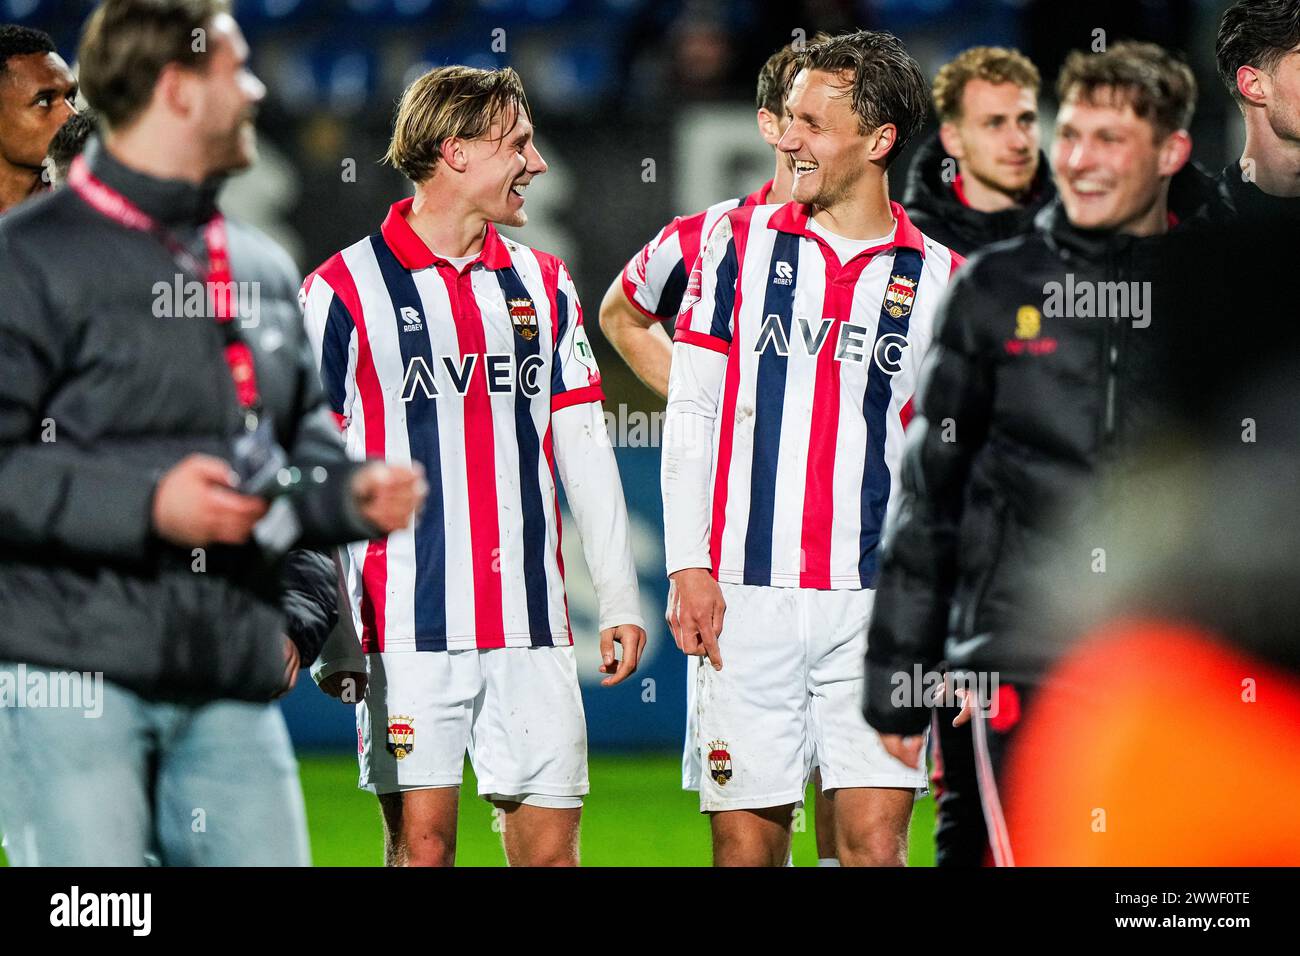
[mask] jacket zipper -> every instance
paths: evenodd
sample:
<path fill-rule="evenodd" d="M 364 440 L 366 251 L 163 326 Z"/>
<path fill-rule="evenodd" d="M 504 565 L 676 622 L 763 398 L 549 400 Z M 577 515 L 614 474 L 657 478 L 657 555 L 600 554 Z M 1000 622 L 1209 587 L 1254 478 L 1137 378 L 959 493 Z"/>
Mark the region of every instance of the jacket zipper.
<path fill-rule="evenodd" d="M 1121 337 L 1120 316 L 1114 315 L 1110 317 L 1105 336 L 1106 370 L 1102 447 L 1107 449 L 1114 443 L 1116 430 L 1116 397 L 1118 381 L 1119 343 Z M 1109 257 L 1107 281 L 1112 282 L 1120 281 L 1120 269 L 1118 263 L 1118 253 L 1113 251 Z"/>

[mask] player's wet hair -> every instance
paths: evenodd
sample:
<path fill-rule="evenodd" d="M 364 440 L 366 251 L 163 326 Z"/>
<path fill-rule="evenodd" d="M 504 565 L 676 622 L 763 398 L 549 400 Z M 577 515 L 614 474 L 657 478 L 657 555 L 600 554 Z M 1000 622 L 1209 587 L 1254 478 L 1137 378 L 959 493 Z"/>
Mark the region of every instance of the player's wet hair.
<path fill-rule="evenodd" d="M 886 168 L 900 155 L 906 144 L 920 128 L 927 117 L 929 86 L 919 66 L 898 38 L 887 32 L 860 30 L 852 33 L 842 34 L 808 46 L 800 58 L 797 68 L 827 72 L 833 75 L 852 74 L 846 81 L 845 95 L 849 96 L 861 130 L 864 134 L 888 124 L 896 128 L 895 141 L 885 159 Z"/>
<path fill-rule="evenodd" d="M 799 59 L 807 44 L 822 42 L 831 38 L 830 33 L 818 32 L 810 41 L 787 44 L 771 55 L 759 71 L 756 92 L 756 109 L 764 109 L 776 116 L 781 116 L 784 110 L 784 104 L 792 81 L 799 67 Z"/>
<path fill-rule="evenodd" d="M 189 67 L 200 67 L 206 62 L 209 52 L 204 32 L 216 15 L 230 12 L 230 0 L 104 0 L 88 19 L 83 30 L 78 54 L 80 89 L 108 128 L 119 128 L 132 122 L 150 102 L 157 80 L 167 64 L 176 63 Z"/>
<path fill-rule="evenodd" d="M 441 146 L 446 139 L 453 137 L 471 140 L 486 136 L 497 119 L 521 114 L 531 119 L 531 113 L 520 77 L 511 67 L 491 70 L 455 65 L 432 69 L 420 77 L 404 92 L 397 109 L 392 138 L 384 160 L 417 184 L 432 176 L 440 159 Z M 509 134 L 510 130 L 502 129 L 501 137 Z"/>
<path fill-rule="evenodd" d="M 1238 0 L 1223 14 L 1216 40 L 1216 59 L 1218 73 L 1228 90 L 1240 105 L 1242 99 L 1237 87 L 1236 75 L 1240 66 L 1250 66 L 1271 75 L 1283 57 L 1300 45 L 1300 0 Z"/>
<path fill-rule="evenodd" d="M 1197 91 L 1195 79 L 1189 66 L 1164 48 L 1152 43 L 1121 42 L 1100 53 L 1070 52 L 1058 76 L 1057 91 L 1061 103 L 1073 97 L 1089 103 L 1111 103 L 1117 98 L 1132 107 L 1136 115 L 1152 124 L 1157 141 L 1189 125 L 1194 111 Z"/>
<path fill-rule="evenodd" d="M 4 23 L 0 28 L 0 73 L 6 71 L 9 57 L 57 52 L 55 43 L 50 35 L 42 31 L 24 26 Z"/>
<path fill-rule="evenodd" d="M 932 97 L 936 114 L 941 122 L 954 122 L 960 120 L 962 113 L 962 100 L 966 86 L 973 80 L 979 79 L 994 84 L 1014 83 L 1018 87 L 1031 89 L 1036 97 L 1041 85 L 1040 73 L 1034 64 L 1017 50 L 1000 47 L 977 46 L 968 49 L 940 68 L 933 82 Z"/>

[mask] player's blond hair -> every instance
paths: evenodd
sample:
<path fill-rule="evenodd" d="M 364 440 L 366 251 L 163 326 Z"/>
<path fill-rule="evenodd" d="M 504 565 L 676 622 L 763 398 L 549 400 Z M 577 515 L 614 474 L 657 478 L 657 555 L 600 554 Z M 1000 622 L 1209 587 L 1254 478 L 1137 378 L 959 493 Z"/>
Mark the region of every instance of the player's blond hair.
<path fill-rule="evenodd" d="M 967 49 L 941 68 L 933 81 L 932 98 L 939 122 L 957 122 L 962 116 L 962 98 L 967 84 L 975 78 L 994 84 L 1013 83 L 1021 88 L 1030 89 L 1036 97 L 1041 86 L 1040 73 L 1034 64 L 1019 51 L 1001 47 L 978 46 Z"/>
<path fill-rule="evenodd" d="M 511 68 L 490 70 L 454 65 L 432 69 L 413 82 L 404 93 L 398 106 L 392 138 L 384 160 L 417 184 L 427 180 L 435 171 L 443 142 L 452 137 L 470 140 L 486 136 L 496 120 L 522 114 L 532 119 L 520 76 Z"/>

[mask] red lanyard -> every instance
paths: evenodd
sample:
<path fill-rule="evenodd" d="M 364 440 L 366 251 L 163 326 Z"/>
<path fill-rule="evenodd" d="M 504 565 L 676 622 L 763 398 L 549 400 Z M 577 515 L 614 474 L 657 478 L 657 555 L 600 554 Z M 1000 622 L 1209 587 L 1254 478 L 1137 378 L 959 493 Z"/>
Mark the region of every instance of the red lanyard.
<path fill-rule="evenodd" d="M 158 222 L 123 195 L 97 178 L 89 169 L 83 158 L 79 156 L 73 162 L 68 175 L 68 185 L 87 203 L 103 215 L 128 228 L 149 233 L 163 243 L 180 267 L 204 281 L 212 313 L 225 337 L 224 356 L 232 375 L 238 400 L 245 409 L 255 409 L 260 403 L 252 350 L 238 335 L 233 324 L 235 313 L 232 301 L 234 287 L 231 271 L 224 219 L 219 211 L 203 226 L 208 258 L 207 268 L 203 268 L 175 237 Z"/>

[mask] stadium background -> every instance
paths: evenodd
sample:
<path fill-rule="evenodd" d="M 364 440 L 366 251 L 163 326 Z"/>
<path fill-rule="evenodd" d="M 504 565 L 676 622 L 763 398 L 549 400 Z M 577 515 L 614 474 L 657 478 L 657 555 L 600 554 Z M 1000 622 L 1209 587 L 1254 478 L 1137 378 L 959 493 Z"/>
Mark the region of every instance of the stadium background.
<path fill-rule="evenodd" d="M 584 819 L 583 857 L 586 864 L 706 864 L 708 833 L 693 796 L 679 791 L 679 752 L 685 705 L 684 664 L 661 617 L 665 599 L 658 472 L 659 401 L 628 372 L 597 331 L 597 310 L 606 288 L 626 260 L 670 218 L 752 190 L 771 175 L 772 155 L 754 129 L 753 78 L 769 52 L 797 37 L 861 27 L 889 30 L 901 36 L 928 76 L 957 51 L 975 44 L 1013 45 L 1027 53 L 1044 74 L 1044 143 L 1049 143 L 1055 71 L 1070 48 L 1090 48 L 1099 28 L 1109 43 L 1125 38 L 1152 39 L 1187 55 L 1202 90 L 1193 131 L 1196 160 L 1216 173 L 1240 148 L 1239 115 L 1213 73 L 1213 40 L 1223 0 L 795 0 L 767 3 L 739 0 L 238 0 L 234 10 L 253 48 L 253 67 L 269 89 L 259 120 L 261 161 L 226 189 L 226 210 L 264 228 L 291 250 L 303 272 L 377 227 L 388 205 L 410 191 L 400 175 L 380 165 L 394 105 L 404 85 L 429 66 L 457 62 L 486 67 L 511 65 L 521 73 L 534 111 L 538 144 L 551 169 L 529 191 L 530 224 L 515 236 L 566 259 L 577 284 L 599 356 L 625 489 L 635 524 L 634 543 L 651 643 L 637 678 L 611 690 L 598 687 L 594 602 L 576 534 L 565 536 L 571 612 L 579 648 L 592 752 L 592 793 Z M 305 676 L 283 706 L 301 761 L 315 860 L 319 865 L 379 863 L 379 822 L 373 798 L 356 790 L 352 709 L 328 699 Z M 0 22 L 20 22 L 49 31 L 70 64 L 90 0 L 0 0 Z M 490 806 L 463 796 L 460 863 L 493 865 L 502 862 Z M 912 863 L 932 863 L 932 808 L 928 799 L 919 804 L 913 827 Z M 795 839 L 796 864 L 815 860 L 810 818 Z M 895 199 L 900 198 L 911 148 L 890 174 Z"/>

